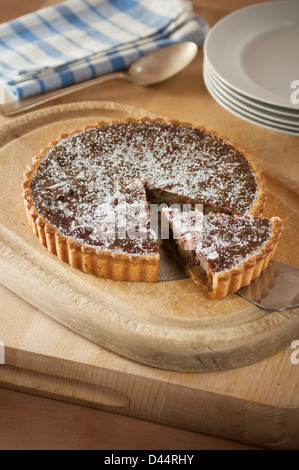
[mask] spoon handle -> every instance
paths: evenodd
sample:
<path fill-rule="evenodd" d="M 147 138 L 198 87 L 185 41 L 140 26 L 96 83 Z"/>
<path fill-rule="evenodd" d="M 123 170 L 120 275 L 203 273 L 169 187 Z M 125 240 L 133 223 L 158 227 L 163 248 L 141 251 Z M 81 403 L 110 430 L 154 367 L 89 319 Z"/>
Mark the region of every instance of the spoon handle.
<path fill-rule="evenodd" d="M 37 97 L 28 98 L 23 100 L 14 101 L 0 106 L 0 112 L 6 115 L 13 115 L 51 101 L 59 97 L 67 95 L 101 83 L 109 80 L 123 78 L 129 78 L 125 72 L 116 72 L 97 77 L 74 85 L 41 95 Z"/>

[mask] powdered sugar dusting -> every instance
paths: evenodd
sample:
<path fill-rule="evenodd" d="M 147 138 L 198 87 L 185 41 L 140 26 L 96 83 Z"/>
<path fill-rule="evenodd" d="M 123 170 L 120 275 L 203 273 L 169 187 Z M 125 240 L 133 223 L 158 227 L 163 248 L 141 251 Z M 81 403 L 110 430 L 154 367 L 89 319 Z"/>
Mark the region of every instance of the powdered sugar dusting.
<path fill-rule="evenodd" d="M 66 137 L 49 150 L 36 173 L 31 186 L 32 194 L 38 210 L 50 223 L 63 233 L 81 242 L 101 249 L 142 254 L 157 254 L 156 235 L 150 230 L 148 214 L 136 237 L 135 222 L 135 215 L 140 212 L 140 205 L 146 210 L 146 194 L 145 187 L 175 194 L 186 200 L 198 203 L 203 203 L 224 212 L 240 214 L 247 214 L 256 200 L 257 186 L 255 175 L 246 158 L 237 150 L 217 137 L 189 126 L 176 125 L 157 121 L 128 121 L 119 123 L 112 123 L 89 129 Z M 111 228 L 118 218 L 125 220 L 123 228 L 127 233 L 125 238 L 116 237 Z M 130 215 L 125 218 L 120 201 L 125 200 L 130 209 Z"/>
<path fill-rule="evenodd" d="M 211 214 L 204 216 L 196 211 L 188 212 L 182 212 L 176 209 L 164 209 L 163 214 L 169 221 L 172 227 L 173 231 L 178 233 L 180 240 L 183 244 L 185 249 L 191 250 L 198 256 L 202 257 L 208 261 L 209 265 L 215 273 L 219 273 L 237 266 L 248 258 L 254 253 L 258 252 L 270 237 L 272 224 L 271 219 L 259 217 L 245 216 L 238 216 L 234 217 L 224 214 Z"/>

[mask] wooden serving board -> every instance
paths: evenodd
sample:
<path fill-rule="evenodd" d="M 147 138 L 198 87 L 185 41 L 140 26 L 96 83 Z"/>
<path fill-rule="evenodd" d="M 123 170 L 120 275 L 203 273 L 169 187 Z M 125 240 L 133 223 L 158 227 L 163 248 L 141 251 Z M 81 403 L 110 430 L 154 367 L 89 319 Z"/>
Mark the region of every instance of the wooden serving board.
<path fill-rule="evenodd" d="M 1 259 L 0 280 L 2 284 L 55 320 L 112 351 L 139 362 L 152 366 L 167 369 L 193 372 L 219 370 L 237 367 L 261 360 L 289 346 L 294 334 L 299 333 L 299 309 L 281 312 L 269 312 L 255 306 L 234 294 L 220 301 L 211 301 L 188 279 L 154 283 L 139 283 L 117 282 L 85 274 L 61 262 L 41 246 L 28 225 L 21 196 L 22 176 L 28 163 L 39 150 L 62 133 L 104 120 L 129 116 L 140 117 L 146 114 L 155 115 L 146 111 L 112 103 L 81 103 L 55 107 L 37 111 L 8 123 L 2 127 L 0 137 L 0 155 L 1 193 L 6 195 L 0 202 L 0 253 Z M 268 200 L 267 213 L 280 216 L 286 222 L 286 235 L 282 238 L 277 255 L 278 260 L 294 263 L 295 236 L 298 231 L 298 219 L 282 201 L 271 194 Z"/>
<path fill-rule="evenodd" d="M 299 338 L 299 311 L 269 312 L 259 309 L 235 294 L 221 301 L 208 301 L 192 282 L 164 264 L 164 279 L 172 276 L 178 279 L 155 284 L 119 283 L 84 274 L 61 262 L 42 247 L 28 225 L 21 197 L 21 183 L 24 170 L 34 154 L 50 140 L 65 132 L 105 119 L 147 115 L 153 117 L 153 113 L 119 104 L 102 102 L 86 102 L 52 107 L 20 117 L 0 127 L 0 186 L 2 197 L 0 205 L 0 339 L 5 345 L 5 365 L 0 365 L 0 386 L 46 396 L 195 431 L 270 448 L 299 448 L 298 424 L 299 420 L 299 366 L 291 362 L 291 341 Z M 281 216 L 285 225 L 285 230 L 274 259 L 296 266 L 298 262 L 297 248 L 298 216 L 291 199 L 282 187 L 283 198 L 270 191 L 265 214 Z M 279 186 L 271 180 L 271 188 Z"/>

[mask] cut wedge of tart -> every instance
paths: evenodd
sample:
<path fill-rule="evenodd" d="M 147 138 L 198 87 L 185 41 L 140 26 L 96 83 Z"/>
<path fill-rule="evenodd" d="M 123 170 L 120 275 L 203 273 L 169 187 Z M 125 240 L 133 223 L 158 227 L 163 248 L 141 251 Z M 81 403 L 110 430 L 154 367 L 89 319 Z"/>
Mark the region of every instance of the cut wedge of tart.
<path fill-rule="evenodd" d="M 231 216 L 224 214 L 212 214 L 204 215 L 199 211 L 182 212 L 178 209 L 167 208 L 162 210 L 164 229 L 163 244 L 168 251 L 184 268 L 187 275 L 213 299 L 220 299 L 248 284 L 260 274 L 267 266 L 274 253 L 283 228 L 281 220 L 277 217 L 270 218 L 247 216 Z M 165 219 L 169 224 L 169 237 L 166 236 L 165 225 Z"/>
<path fill-rule="evenodd" d="M 63 135 L 57 141 L 52 142 L 37 155 L 29 166 L 23 184 L 23 197 L 30 225 L 44 246 L 61 260 L 88 273 L 116 280 L 139 281 L 157 281 L 159 266 L 158 239 L 150 224 L 150 204 L 202 204 L 205 212 L 219 212 L 241 215 L 245 214 L 260 215 L 264 206 L 264 182 L 256 166 L 246 153 L 230 142 L 203 128 L 174 121 L 129 118 L 119 121 L 101 122 L 94 126 Z M 137 224 L 136 217 L 142 213 L 142 224 Z"/>

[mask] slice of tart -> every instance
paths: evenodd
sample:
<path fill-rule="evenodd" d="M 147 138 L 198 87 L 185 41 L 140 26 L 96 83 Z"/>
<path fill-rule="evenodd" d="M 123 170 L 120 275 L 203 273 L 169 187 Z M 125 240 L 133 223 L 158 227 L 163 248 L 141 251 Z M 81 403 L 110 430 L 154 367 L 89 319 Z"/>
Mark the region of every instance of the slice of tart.
<path fill-rule="evenodd" d="M 23 197 L 30 225 L 44 246 L 61 260 L 88 273 L 116 280 L 139 281 L 157 281 L 159 267 L 158 238 L 151 228 L 149 204 L 202 204 L 206 213 L 210 211 L 241 215 L 245 214 L 260 215 L 264 206 L 264 181 L 254 163 L 245 152 L 227 140 L 207 131 L 203 128 L 174 121 L 128 118 L 121 121 L 101 122 L 96 125 L 61 136 L 58 141 L 52 142 L 34 158 L 25 175 L 23 186 Z M 136 229 L 136 216 L 142 211 L 142 226 Z"/>
<path fill-rule="evenodd" d="M 162 239 L 163 244 L 168 251 L 184 268 L 187 275 L 213 299 L 220 299 L 248 284 L 260 275 L 261 271 L 266 268 L 275 251 L 277 243 L 283 229 L 282 221 L 277 217 L 272 218 L 248 216 L 230 216 L 222 213 L 204 215 L 199 211 L 182 212 L 178 209 L 167 208 L 162 211 L 165 226 L 165 219 L 169 224 L 169 238 L 165 229 Z"/>

